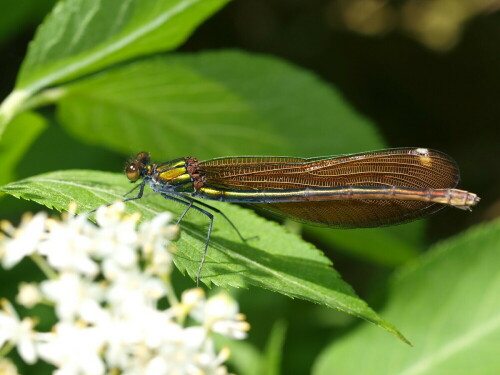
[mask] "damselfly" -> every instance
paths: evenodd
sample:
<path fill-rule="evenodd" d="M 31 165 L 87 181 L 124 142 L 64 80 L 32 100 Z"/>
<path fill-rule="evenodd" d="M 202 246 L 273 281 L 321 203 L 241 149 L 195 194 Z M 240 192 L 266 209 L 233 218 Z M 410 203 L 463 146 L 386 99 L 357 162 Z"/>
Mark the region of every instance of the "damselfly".
<path fill-rule="evenodd" d="M 191 207 L 210 218 L 203 255 L 198 269 L 197 278 L 198 283 L 209 245 L 214 217 L 210 211 L 220 214 L 231 224 L 238 234 L 243 239 L 235 225 L 219 210 L 197 199 L 199 198 L 227 202 L 250 204 L 308 224 L 339 228 L 353 228 L 376 227 L 405 223 L 428 216 L 447 206 L 468 210 L 480 200 L 476 194 L 455 188 L 459 181 L 459 169 L 454 160 L 442 152 L 423 148 L 399 148 L 347 155 L 309 158 L 285 157 L 225 157 L 202 161 L 192 157 L 185 157 L 158 164 L 151 162 L 149 153 L 140 152 L 124 171 L 131 182 L 135 182 L 142 178 L 137 196 L 125 200 L 129 201 L 142 198 L 146 184 L 166 198 L 184 204 L 186 208 L 178 220 L 179 224 Z"/>

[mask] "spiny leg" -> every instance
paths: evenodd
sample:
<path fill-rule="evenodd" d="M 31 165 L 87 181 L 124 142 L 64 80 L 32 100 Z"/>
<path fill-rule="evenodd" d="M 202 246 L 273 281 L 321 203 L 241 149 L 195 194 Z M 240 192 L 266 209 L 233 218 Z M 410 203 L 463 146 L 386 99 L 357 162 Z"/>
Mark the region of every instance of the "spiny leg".
<path fill-rule="evenodd" d="M 221 215 L 231 226 L 237 234 L 239 237 L 241 241 L 247 243 L 248 239 L 244 237 L 236 226 L 223 212 L 216 208 L 212 206 L 201 201 L 195 199 L 191 197 L 185 196 L 184 198 L 189 201 L 208 208 L 212 210 L 214 212 Z M 259 236 L 254 236 L 250 238 L 255 238 Z"/>
<path fill-rule="evenodd" d="M 222 216 L 231 226 L 237 234 L 242 242 L 246 242 L 249 240 L 243 236 L 236 226 L 223 212 L 216 208 L 208 204 L 181 193 L 175 195 L 179 196 L 188 201 L 192 203 L 184 212 L 181 216 L 180 221 L 191 207 L 195 207 L 194 203 L 197 205 L 203 206 Z M 154 190 L 163 194 L 167 194 L 170 198 L 172 190 L 170 186 L 165 188 L 155 186 Z M 187 185 L 191 183 L 189 181 L 184 184 L 179 186 Z M 259 236 L 254 236 L 250 239 L 257 238 Z"/>
<path fill-rule="evenodd" d="M 214 216 L 209 212 L 195 205 L 194 206 L 194 202 L 186 198 L 188 200 L 187 202 L 177 197 L 172 196 L 165 193 L 161 193 L 162 196 L 167 199 L 183 204 L 187 206 L 183 213 L 181 215 L 177 223 L 178 225 L 188 211 L 188 210 L 192 208 L 203 214 L 208 217 L 210 221 L 205 242 L 203 254 L 197 271 L 196 282 L 197 288 L 199 285 L 201 273 L 205 259 L 207 254 L 213 226 Z"/>
<path fill-rule="evenodd" d="M 144 189 L 146 182 L 144 179 L 140 184 L 135 186 L 129 191 L 125 194 L 125 196 L 129 195 L 131 193 L 138 188 L 139 188 L 139 192 L 137 196 L 135 197 L 125 199 L 125 201 L 137 199 L 140 199 L 143 195 Z"/>
<path fill-rule="evenodd" d="M 181 221 L 182 221 L 184 217 L 192 206 L 193 206 L 193 202 L 191 200 L 187 205 L 187 206 L 183 212 L 178 219 L 176 223 L 176 225 L 179 225 Z"/>

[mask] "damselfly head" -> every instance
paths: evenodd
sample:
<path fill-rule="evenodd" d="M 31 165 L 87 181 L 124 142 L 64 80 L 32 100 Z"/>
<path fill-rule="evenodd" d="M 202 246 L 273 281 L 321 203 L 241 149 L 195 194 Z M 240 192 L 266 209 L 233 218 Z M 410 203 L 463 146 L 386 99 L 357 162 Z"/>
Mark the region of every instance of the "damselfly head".
<path fill-rule="evenodd" d="M 128 179 L 132 182 L 136 182 L 144 173 L 145 169 L 149 166 L 150 162 L 150 154 L 146 152 L 141 152 L 137 154 L 137 155 L 134 161 L 130 162 L 125 169 L 125 173 Z"/>

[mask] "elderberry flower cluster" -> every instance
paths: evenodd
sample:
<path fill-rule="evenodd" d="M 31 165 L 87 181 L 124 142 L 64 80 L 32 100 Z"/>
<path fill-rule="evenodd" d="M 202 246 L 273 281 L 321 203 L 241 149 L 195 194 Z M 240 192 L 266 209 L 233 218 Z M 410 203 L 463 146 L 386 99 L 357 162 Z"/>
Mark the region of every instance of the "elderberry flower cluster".
<path fill-rule="evenodd" d="M 164 213 L 139 224 L 139 214 L 125 215 L 123 202 L 111 206 L 98 208 L 95 225 L 84 215 L 74 216 L 75 207 L 61 220 L 51 219 L 44 213 L 24 216 L 18 229 L 5 221 L 1 222 L 0 258 L 3 268 L 11 269 L 25 257 L 31 258 L 48 278 L 40 283 L 23 283 L 15 301 L 29 309 L 38 304 L 45 303 L 54 307 L 57 321 L 49 332 L 36 331 L 37 318 L 28 316 L 23 318 L 19 317 L 12 303 L 3 298 L 0 313 L 0 357 L 15 348 L 22 359 L 29 364 L 42 360 L 56 367 L 55 375 L 100 375 L 109 373 L 154 375 L 171 374 L 228 374 L 223 363 L 228 359 L 229 350 L 225 347 L 217 352 L 211 334 L 215 332 L 234 339 L 244 339 L 249 328 L 235 301 L 223 292 L 207 299 L 201 288 L 184 291 L 179 302 L 174 292 L 170 280 L 173 247 L 169 242 L 178 235 L 178 227 L 168 224 L 171 219 L 170 214 Z M 8 369 L 1 374 L 17 374 L 15 366 L 5 358 L 0 358 L 0 367 Z M 169 302 L 170 308 L 162 309 L 158 306 L 164 300 Z"/>

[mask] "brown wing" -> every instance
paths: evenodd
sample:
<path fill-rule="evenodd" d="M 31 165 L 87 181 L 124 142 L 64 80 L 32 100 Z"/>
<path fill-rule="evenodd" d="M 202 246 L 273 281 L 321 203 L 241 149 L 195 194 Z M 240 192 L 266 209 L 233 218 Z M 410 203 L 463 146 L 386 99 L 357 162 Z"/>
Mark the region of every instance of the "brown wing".
<path fill-rule="evenodd" d="M 265 190 L 298 189 L 308 187 L 377 186 L 391 186 L 430 189 L 454 188 L 459 183 L 459 170 L 453 159 L 439 151 L 417 148 L 400 148 L 334 157 L 306 159 L 283 157 L 250 157 L 214 159 L 200 163 L 200 170 L 206 175 L 206 185 L 227 189 L 244 190 Z M 275 203 L 256 205 L 270 211 L 307 223 L 341 228 L 372 227 L 395 224 L 411 221 L 431 214 L 441 209 L 443 205 L 425 202 L 387 199 L 389 200 L 363 200 Z"/>
<path fill-rule="evenodd" d="M 283 203 L 261 204 L 255 204 L 254 206 L 280 215 L 285 216 L 297 221 L 317 226 L 326 226 L 336 228 L 365 228 L 386 226 L 405 223 L 428 216 L 446 207 L 440 204 L 415 201 L 387 200 L 369 200 L 341 201 L 337 200 L 335 201 L 303 202 Z"/>

